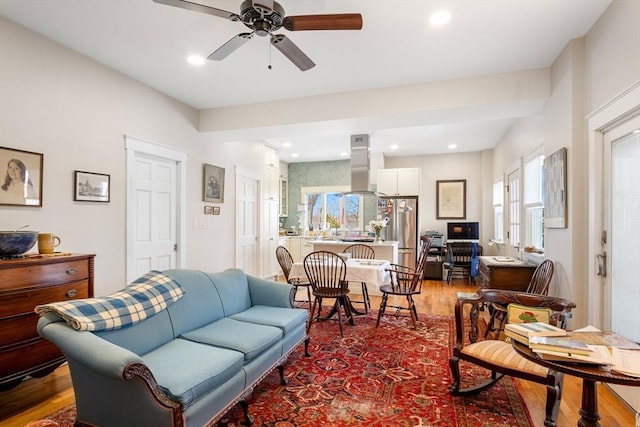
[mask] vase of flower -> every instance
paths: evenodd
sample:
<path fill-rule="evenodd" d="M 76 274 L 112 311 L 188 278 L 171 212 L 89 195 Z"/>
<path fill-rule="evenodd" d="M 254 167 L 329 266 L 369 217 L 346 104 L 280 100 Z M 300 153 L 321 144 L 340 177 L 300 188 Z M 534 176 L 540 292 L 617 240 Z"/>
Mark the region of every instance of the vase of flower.
<path fill-rule="evenodd" d="M 377 243 L 381 243 L 382 241 L 381 236 L 381 232 L 383 228 L 387 225 L 387 221 L 385 220 L 370 220 L 369 225 L 370 229 L 374 231 L 375 237 L 374 242 Z"/>

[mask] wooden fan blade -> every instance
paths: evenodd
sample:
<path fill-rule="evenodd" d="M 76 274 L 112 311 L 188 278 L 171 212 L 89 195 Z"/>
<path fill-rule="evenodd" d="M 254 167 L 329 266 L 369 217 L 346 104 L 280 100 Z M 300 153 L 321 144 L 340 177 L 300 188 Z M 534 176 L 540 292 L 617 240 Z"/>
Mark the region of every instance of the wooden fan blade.
<path fill-rule="evenodd" d="M 189 10 L 208 14 L 235 21 L 240 19 L 238 15 L 227 11 L 211 7 L 196 3 L 186 0 L 152 0 L 157 3 L 176 7 Z"/>
<path fill-rule="evenodd" d="M 285 17 L 283 23 L 284 28 L 290 31 L 325 30 L 361 30 L 363 23 L 361 14 L 328 14 L 326 15 L 311 15 L 289 16 Z"/>
<path fill-rule="evenodd" d="M 253 37 L 253 33 L 241 33 L 234 37 L 228 41 L 215 51 L 208 56 L 208 59 L 213 60 L 223 60 L 230 54 L 236 50 L 247 42 Z"/>
<path fill-rule="evenodd" d="M 271 35 L 271 44 L 275 47 L 282 53 L 295 65 L 302 71 L 306 71 L 312 68 L 316 65 L 309 57 L 288 38 L 284 35 L 280 34 Z"/>

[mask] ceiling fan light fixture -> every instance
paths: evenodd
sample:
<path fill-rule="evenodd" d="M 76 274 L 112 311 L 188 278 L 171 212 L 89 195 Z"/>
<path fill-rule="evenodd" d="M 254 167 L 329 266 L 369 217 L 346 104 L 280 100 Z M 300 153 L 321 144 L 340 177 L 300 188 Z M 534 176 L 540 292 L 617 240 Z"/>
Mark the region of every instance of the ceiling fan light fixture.
<path fill-rule="evenodd" d="M 271 36 L 270 43 L 303 72 L 315 67 L 315 63 L 292 41 L 284 35 L 275 33 L 283 27 L 290 31 L 329 30 L 360 30 L 362 26 L 362 16 L 356 13 L 344 14 L 305 15 L 297 16 L 285 16 L 284 8 L 274 0 L 243 0 L 240 6 L 240 13 L 237 14 L 217 8 L 196 3 L 192 0 L 152 0 L 156 3 L 207 14 L 230 20 L 234 22 L 241 22 L 252 32 L 246 33 L 241 33 L 229 40 L 208 56 L 207 59 L 219 61 L 225 58 L 247 42 L 255 35 L 262 37 Z"/>

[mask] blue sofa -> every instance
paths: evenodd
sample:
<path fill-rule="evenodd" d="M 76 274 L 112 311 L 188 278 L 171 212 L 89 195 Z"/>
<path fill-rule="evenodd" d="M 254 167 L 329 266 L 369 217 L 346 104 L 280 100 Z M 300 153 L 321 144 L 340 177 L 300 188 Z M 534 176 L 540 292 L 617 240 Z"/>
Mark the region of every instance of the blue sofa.
<path fill-rule="evenodd" d="M 304 341 L 307 356 L 308 337 L 306 333 L 307 310 L 292 308 L 293 286 L 252 277 L 237 269 L 216 273 L 206 273 L 194 270 L 177 269 L 158 272 L 172 278 L 181 294 L 156 313 L 128 326 L 117 325 L 103 330 L 80 330 L 66 317 L 55 310 L 55 304 L 35 308 L 39 314 L 38 333 L 56 345 L 67 358 L 75 392 L 78 417 L 76 425 L 109 427 L 134 426 L 201 426 L 215 424 L 235 403 L 241 403 L 245 412 L 245 422 L 250 422 L 245 401 L 255 386 L 277 367 L 284 385 L 283 365 L 288 356 Z M 128 287 L 122 290 L 126 295 Z"/>

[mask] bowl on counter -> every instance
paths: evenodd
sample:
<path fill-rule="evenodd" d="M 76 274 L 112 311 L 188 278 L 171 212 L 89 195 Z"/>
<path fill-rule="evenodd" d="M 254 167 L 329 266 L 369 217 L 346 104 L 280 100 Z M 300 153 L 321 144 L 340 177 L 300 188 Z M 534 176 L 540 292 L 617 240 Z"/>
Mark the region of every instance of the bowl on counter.
<path fill-rule="evenodd" d="M 0 231 L 0 257 L 5 257 L 19 255 L 26 253 L 35 245 L 38 239 L 38 231 Z"/>

